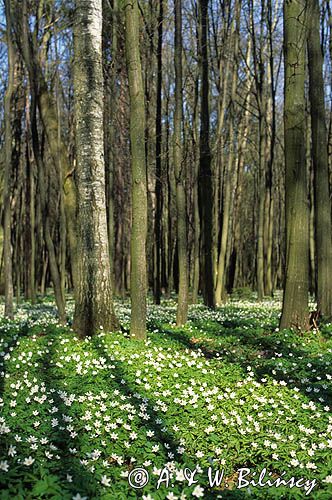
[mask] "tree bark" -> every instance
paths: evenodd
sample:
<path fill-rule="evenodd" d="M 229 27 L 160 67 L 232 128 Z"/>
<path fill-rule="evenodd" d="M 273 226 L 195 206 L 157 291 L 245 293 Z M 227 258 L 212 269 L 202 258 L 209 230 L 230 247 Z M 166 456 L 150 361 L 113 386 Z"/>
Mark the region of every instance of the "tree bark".
<path fill-rule="evenodd" d="M 77 0 L 74 39 L 74 86 L 76 129 L 77 176 L 78 194 L 78 238 L 79 260 L 74 319 L 74 328 L 81 337 L 91 336 L 102 328 L 107 331 L 116 329 L 118 325 L 113 306 L 106 211 L 103 130 L 103 85 L 102 62 L 102 0 Z"/>
<path fill-rule="evenodd" d="M 216 303 L 220 305 L 225 296 L 225 288 L 227 261 L 226 255 L 227 253 L 227 246 L 229 241 L 230 223 L 233 207 L 231 196 L 233 181 L 232 183 L 235 151 L 235 136 L 234 132 L 236 91 L 238 79 L 238 59 L 240 19 L 241 0 L 236 0 L 234 7 L 235 11 L 233 20 L 234 26 L 232 30 L 233 44 L 232 58 L 233 62 L 232 67 L 232 83 L 231 88 L 229 120 L 230 120 L 229 131 L 229 154 L 227 163 L 225 167 L 225 172 L 223 202 L 222 230 L 219 257 L 218 260 L 218 269 L 217 282 L 215 294 Z"/>
<path fill-rule="evenodd" d="M 49 90 L 43 71 L 41 59 L 44 54 L 38 55 L 38 48 L 35 43 L 37 41 L 30 35 L 29 28 L 28 9 L 27 0 L 23 0 L 22 4 L 19 8 L 16 4 L 15 9 L 18 13 L 17 29 L 19 33 L 18 40 L 19 49 L 26 66 L 28 70 L 31 89 L 35 94 L 42 124 L 46 135 L 52 159 L 56 168 L 61 162 L 64 199 L 64 204 L 66 217 L 67 233 L 69 243 L 73 282 L 75 286 L 77 272 L 76 265 L 77 256 L 76 217 L 77 204 L 76 195 L 76 187 L 74 182 L 73 173 L 70 168 L 68 157 L 68 151 L 63 139 L 59 141 L 59 137 L 57 110 L 54 99 Z"/>
<path fill-rule="evenodd" d="M 332 270 L 332 238 L 331 205 L 329 189 L 328 150 L 325 108 L 323 71 L 323 57 L 320 40 L 320 9 L 318 0 L 309 0 L 310 24 L 308 34 L 309 91 L 311 116 L 312 148 L 314 176 L 315 231 L 317 277 L 317 306 L 322 315 L 328 318 L 332 318 L 332 283 L 330 274 Z"/>
<path fill-rule="evenodd" d="M 56 252 L 51 233 L 51 228 L 49 212 L 47 201 L 46 184 L 47 175 L 45 162 L 41 154 L 40 149 L 39 137 L 37 125 L 37 118 L 36 114 L 37 110 L 36 98 L 34 88 L 31 91 L 31 116 L 28 112 L 29 125 L 31 129 L 32 145 L 35 160 L 38 172 L 38 183 L 43 226 L 43 234 L 48 254 L 50 271 L 54 289 L 55 299 L 58 311 L 59 318 L 61 323 L 65 323 L 66 316 L 65 307 L 65 300 L 61 286 L 61 279 L 56 256 Z"/>
<path fill-rule="evenodd" d="M 175 0 L 175 46 L 174 53 L 175 75 L 175 103 L 174 126 L 174 162 L 176 186 L 177 226 L 177 241 L 179 276 L 179 284 L 177 314 L 177 325 L 180 326 L 186 323 L 188 314 L 188 277 L 187 222 L 186 203 L 185 180 L 185 163 L 183 160 L 182 131 L 183 107 L 182 80 L 182 4 L 181 0 Z"/>
<path fill-rule="evenodd" d="M 286 261 L 284 295 L 280 328 L 289 328 L 294 327 L 304 330 L 308 329 L 309 245 L 309 220 L 307 182 L 306 156 L 305 145 L 306 141 L 305 130 L 305 94 L 304 90 L 306 69 L 305 58 L 305 45 L 307 33 L 307 21 L 306 0 L 291 0 L 284 3 L 285 92 L 284 115 L 285 150 L 286 190 L 285 196 L 286 232 Z"/>
<path fill-rule="evenodd" d="M 12 38 L 11 17 L 11 0 L 5 0 L 6 27 L 7 44 L 8 56 L 8 82 L 4 100 L 5 139 L 5 158 L 4 181 L 3 195 L 4 217 L 4 236 L 3 243 L 4 263 L 5 285 L 5 317 L 12 319 L 14 314 L 13 301 L 13 272 L 12 251 L 11 236 L 12 238 L 11 209 L 12 168 L 12 101 L 15 90 L 15 65 L 16 61 L 15 50 Z"/>
<path fill-rule="evenodd" d="M 199 156 L 199 122 L 198 104 L 199 92 L 199 87 L 198 74 L 195 79 L 194 103 L 193 118 L 193 145 L 194 167 L 193 192 L 193 202 L 194 234 L 194 239 L 193 243 L 194 247 L 193 252 L 193 274 L 192 297 L 192 303 L 195 304 L 197 303 L 199 288 L 200 260 L 199 261 L 200 239 L 200 229 L 199 210 L 198 187 Z"/>
<path fill-rule="evenodd" d="M 201 117 L 200 140 L 200 158 L 198 178 L 199 204 L 199 210 L 201 229 L 201 285 L 203 296 L 204 304 L 211 308 L 215 308 L 213 265 L 213 185 L 211 163 L 211 155 L 209 139 L 210 118 L 209 109 L 209 74 L 207 33 L 208 29 L 208 0 L 200 0 L 199 4 L 200 12 L 200 56 L 201 78 Z"/>
<path fill-rule="evenodd" d="M 161 294 L 161 269 L 162 247 L 162 214 L 163 204 L 162 181 L 161 156 L 162 144 L 162 52 L 163 30 L 163 0 L 159 0 L 158 29 L 157 63 L 157 81 L 156 104 L 156 178 L 155 182 L 156 200 L 155 223 L 155 247 L 156 259 L 154 287 L 155 304 L 160 304 Z"/>
<path fill-rule="evenodd" d="M 146 296 L 147 286 L 146 265 L 147 211 L 147 185 L 145 139 L 145 112 L 144 93 L 141 68 L 139 33 L 139 14 L 137 0 L 128 0 L 125 6 L 126 28 L 126 54 L 128 73 L 130 100 L 130 135 L 131 157 L 132 187 L 132 220 L 131 243 L 131 273 L 130 280 L 131 302 L 131 325 L 130 329 L 131 337 L 143 341 L 146 337 Z"/>

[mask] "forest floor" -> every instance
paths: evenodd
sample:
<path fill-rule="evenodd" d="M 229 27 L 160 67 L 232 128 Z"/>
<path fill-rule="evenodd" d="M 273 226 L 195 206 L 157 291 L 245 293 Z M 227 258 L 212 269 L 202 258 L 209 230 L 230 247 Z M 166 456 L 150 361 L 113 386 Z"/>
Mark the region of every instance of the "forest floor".
<path fill-rule="evenodd" d="M 201 305 L 191 306 L 188 324 L 183 328 L 175 327 L 175 301 L 165 301 L 161 307 L 150 305 L 148 319 L 148 340 L 145 344 L 130 340 L 128 333 L 102 333 L 80 342 L 71 329 L 57 324 L 53 302 L 47 300 L 35 306 L 22 303 L 13 322 L 0 322 L 0 499 L 115 499 L 256 498 L 301 498 L 332 499 L 332 423 L 331 410 L 332 324 L 306 334 L 289 331 L 279 332 L 277 327 L 281 304 L 278 300 L 262 302 L 233 300 L 223 307 L 211 312 Z M 116 307 L 124 332 L 129 330 L 129 303 L 117 302 Z M 271 486 L 279 477 L 290 479 L 288 486 Z M 210 486 L 218 469 L 220 485 Z M 264 467 L 262 482 L 256 487 L 259 475 Z"/>

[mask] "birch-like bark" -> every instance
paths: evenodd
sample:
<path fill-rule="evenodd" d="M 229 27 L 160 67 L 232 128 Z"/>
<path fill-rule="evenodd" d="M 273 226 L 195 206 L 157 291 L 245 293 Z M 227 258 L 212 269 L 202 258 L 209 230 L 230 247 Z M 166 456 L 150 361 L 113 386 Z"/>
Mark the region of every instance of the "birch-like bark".
<path fill-rule="evenodd" d="M 82 338 L 94 334 L 100 329 L 113 330 L 118 326 L 113 307 L 106 210 L 103 130 L 103 85 L 102 62 L 102 0 L 76 0 L 74 48 L 74 86 L 76 129 L 77 174 L 78 196 L 78 277 L 75 301 L 74 328 Z"/>

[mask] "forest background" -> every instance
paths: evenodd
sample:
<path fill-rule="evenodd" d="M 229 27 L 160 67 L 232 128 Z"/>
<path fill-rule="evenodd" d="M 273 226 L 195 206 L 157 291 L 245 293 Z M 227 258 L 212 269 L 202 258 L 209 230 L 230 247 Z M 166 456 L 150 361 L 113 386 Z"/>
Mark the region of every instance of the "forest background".
<path fill-rule="evenodd" d="M 1 3 L 0 34 L 0 169 L 1 173 L 0 240 L 1 258 L 0 287 L 5 299 L 0 321 L 0 500 L 83 500 L 219 498 L 296 499 L 310 496 L 316 500 L 332 499 L 331 450 L 332 257 L 331 198 L 332 166 L 332 2 L 328 0 L 174 0 L 76 0 L 6 0 Z M 264 468 L 272 479 L 288 478 L 285 485 L 237 488 L 238 471 L 249 466 L 253 481 Z M 207 484 L 207 472 L 210 466 L 224 473 L 222 484 Z M 187 484 L 184 472 L 189 468 L 202 474 L 198 484 Z M 169 471 L 171 482 L 156 489 L 157 478 L 164 468 Z M 303 486 L 294 487 L 295 476 Z"/>

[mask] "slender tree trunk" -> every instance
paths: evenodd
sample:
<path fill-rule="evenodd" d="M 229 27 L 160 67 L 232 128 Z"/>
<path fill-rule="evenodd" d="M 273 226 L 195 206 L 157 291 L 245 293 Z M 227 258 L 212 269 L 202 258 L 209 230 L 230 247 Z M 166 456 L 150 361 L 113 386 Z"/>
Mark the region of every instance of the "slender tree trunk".
<path fill-rule="evenodd" d="M 199 201 L 199 209 L 201 228 L 201 284 L 204 302 L 207 307 L 215 308 L 213 265 L 213 185 L 211 163 L 211 154 L 209 140 L 209 124 L 210 120 L 209 107 L 209 79 L 208 46 L 207 36 L 208 28 L 208 0 L 200 0 L 199 4 L 200 10 L 200 54 L 201 76 L 201 117 L 200 140 L 200 159 L 198 179 Z"/>
<path fill-rule="evenodd" d="M 332 99 L 330 103 L 329 115 L 329 119 L 328 142 L 328 155 L 329 177 L 329 183 L 330 191 L 332 191 Z M 332 3 L 331 0 L 326 0 L 326 5 L 329 22 L 329 39 L 328 44 L 330 61 L 332 61 L 332 6 L 331 8 Z M 329 81 L 330 85 L 332 85 L 332 74 Z"/>
<path fill-rule="evenodd" d="M 27 198 L 29 202 L 26 215 L 30 220 L 26 222 L 29 229 L 29 234 L 27 235 L 29 251 L 29 259 L 27 273 L 27 285 L 28 291 L 27 296 L 34 305 L 36 298 L 36 241 L 35 237 L 36 221 L 36 216 L 35 209 L 36 205 L 35 172 L 34 163 L 31 150 L 31 132 L 30 127 L 26 127 L 25 139 L 26 147 L 26 165 L 27 170 L 26 174 L 27 178 Z M 26 101 L 26 122 L 30 125 L 30 100 L 27 92 Z"/>
<path fill-rule="evenodd" d="M 253 79 L 250 73 L 250 66 L 252 47 L 252 39 L 249 38 L 247 47 L 246 58 L 246 78 L 244 102 L 244 114 L 241 121 L 239 133 L 238 146 L 238 156 L 237 160 L 238 178 L 235 200 L 234 217 L 235 221 L 234 228 L 234 242 L 235 260 L 234 279 L 233 286 L 239 286 L 239 281 L 242 255 L 241 232 L 241 214 L 240 210 L 242 202 L 242 198 L 244 169 L 247 142 L 249 133 L 250 117 L 251 91 Z"/>
<path fill-rule="evenodd" d="M 307 188 L 307 177 L 305 145 L 306 141 L 305 132 L 305 94 L 304 90 L 306 66 L 305 61 L 305 50 L 307 17 L 306 0 L 292 0 L 284 3 L 285 91 L 284 118 L 285 148 L 286 188 L 285 200 L 286 204 L 286 259 L 285 282 L 282 315 L 279 328 L 286 328 L 295 327 L 304 330 L 308 328 L 308 318 L 309 230 L 309 218 Z"/>
<path fill-rule="evenodd" d="M 131 155 L 132 187 L 132 221 L 131 244 L 131 277 L 130 281 L 131 297 L 131 337 L 141 340 L 146 339 L 146 292 L 147 286 L 146 265 L 147 211 L 147 184 L 145 142 L 145 114 L 144 93 L 141 68 L 139 33 L 139 13 L 137 0 L 128 0 L 125 6 L 126 28 L 126 52 L 130 99 L 130 133 Z"/>
<path fill-rule="evenodd" d="M 219 70 L 222 81 L 222 92 L 220 85 L 218 109 L 218 121 L 216 135 L 215 151 L 216 157 L 214 172 L 214 196 L 213 219 L 214 226 L 213 255 L 213 266 L 214 286 L 216 290 L 215 300 L 218 305 L 220 302 L 220 292 L 219 288 L 221 283 L 219 278 L 221 277 L 219 265 L 220 261 L 218 252 L 219 240 L 219 229 L 220 211 L 222 214 L 222 219 L 224 219 L 225 207 L 227 212 L 228 199 L 227 188 L 228 190 L 230 176 L 228 174 L 229 162 L 225 162 L 224 154 L 225 146 L 225 134 L 224 125 L 227 111 L 229 88 L 229 81 L 232 71 L 230 70 L 231 64 L 231 57 L 227 56 L 224 68 L 220 61 Z M 224 241 L 220 243 L 222 248 L 225 243 L 225 239 L 226 233 L 222 230 L 221 237 Z M 231 32 L 233 31 L 234 19 L 231 24 L 232 27 Z M 220 221 L 222 228 L 223 226 L 222 221 Z M 220 57 L 221 62 L 224 57 Z M 232 135 L 230 130 L 229 135 Z"/>
<path fill-rule="evenodd" d="M 268 0 L 267 5 L 268 42 L 269 48 L 269 58 L 267 66 L 267 109 L 266 113 L 267 135 L 266 162 L 267 166 L 266 173 L 265 218 L 264 236 L 265 238 L 265 282 L 264 287 L 266 295 L 271 296 L 273 292 L 273 263 L 272 259 L 273 247 L 274 205 L 273 190 L 275 148 L 276 132 L 276 99 L 274 71 L 273 31 L 273 17 L 272 0 Z"/>
<path fill-rule="evenodd" d="M 168 185 L 168 257 L 168 295 L 169 297 L 174 288 L 174 266 L 177 242 L 177 236 L 175 228 L 176 226 L 176 205 L 174 202 L 176 198 L 176 185 L 175 181 L 174 168 L 171 168 L 170 161 L 169 152 L 171 148 L 170 135 L 169 104 L 169 95 L 167 100 L 166 127 L 166 140 L 167 156 L 166 161 L 167 165 Z"/>
<path fill-rule="evenodd" d="M 25 263 L 25 299 L 30 300 L 33 305 L 36 299 L 35 280 L 35 257 L 36 253 L 35 232 L 35 185 L 33 161 L 31 161 L 30 152 L 30 132 L 29 127 L 26 127 L 25 138 L 25 152 L 26 172 L 25 176 L 26 180 L 25 213 L 25 254 L 26 258 Z M 29 99 L 27 97 L 26 102 L 26 119 L 27 123 L 30 123 Z"/>
<path fill-rule="evenodd" d="M 216 304 L 220 304 L 225 296 L 225 288 L 227 261 L 227 246 L 229 242 L 229 232 L 231 216 L 233 205 L 231 198 L 232 190 L 232 175 L 234 163 L 235 149 L 234 125 L 235 117 L 235 107 L 236 91 L 238 79 L 238 60 L 239 38 L 239 28 L 241 0 L 237 0 L 234 6 L 234 22 L 235 26 L 232 31 L 233 43 L 233 57 L 232 78 L 230 110 L 229 141 L 229 155 L 227 164 L 225 167 L 224 193 L 223 200 L 222 232 L 219 257 L 218 262 L 218 270 L 217 283 L 215 295 Z"/>
<path fill-rule="evenodd" d="M 265 179 L 266 174 L 265 169 L 266 126 L 265 76 L 265 57 L 263 51 L 263 24 L 265 20 L 265 1 L 260 4 L 261 9 L 260 18 L 260 32 L 259 37 L 256 32 L 256 23 L 254 10 L 255 2 L 250 0 L 249 5 L 250 8 L 249 13 L 252 41 L 253 55 L 253 63 L 255 87 L 255 93 L 258 111 L 258 162 L 257 197 L 257 215 L 255 218 L 255 234 L 257 238 L 256 255 L 256 270 L 257 292 L 258 300 L 262 300 L 265 294 L 264 285 L 264 223 Z"/>
<path fill-rule="evenodd" d="M 315 207 L 315 234 L 317 273 L 317 306 L 322 315 L 328 318 L 332 318 L 332 282 L 331 278 L 332 268 L 332 238 L 331 205 L 329 189 L 328 154 L 328 149 L 326 123 L 323 72 L 323 58 L 320 40 L 320 9 L 318 0 L 309 0 L 310 23 L 308 35 L 309 89 L 311 117 L 312 145 L 314 175 Z"/>
<path fill-rule="evenodd" d="M 200 235 L 199 205 L 198 194 L 198 182 L 199 160 L 199 141 L 198 137 L 199 133 L 199 125 L 198 120 L 199 116 L 198 112 L 199 84 L 197 75 L 195 82 L 194 110 L 193 117 L 193 139 L 194 161 L 193 199 L 194 223 L 194 241 L 193 274 L 192 297 L 192 303 L 195 304 L 197 303 L 199 288 L 199 282 L 200 266 L 199 257 Z"/>
<path fill-rule="evenodd" d="M 76 189 L 73 177 L 69 164 L 67 147 L 63 140 L 59 141 L 59 135 L 57 113 L 57 109 L 54 99 L 49 90 L 37 52 L 38 48 L 34 44 L 35 40 L 29 35 L 29 23 L 27 7 L 27 0 L 23 0 L 21 5 L 15 8 L 20 15 L 18 17 L 18 29 L 20 33 L 20 38 L 19 48 L 28 70 L 31 89 L 35 92 L 37 102 L 41 120 L 45 133 L 54 165 L 57 166 L 59 158 L 61 162 L 64 199 L 64 204 L 66 216 L 67 232 L 70 250 L 70 254 L 74 286 L 77 273 L 76 266 L 77 255 L 76 220 Z"/>
<path fill-rule="evenodd" d="M 108 31 L 107 17 L 104 13 L 103 24 L 103 61 L 105 65 L 105 72 L 104 97 L 105 101 L 104 110 L 104 141 L 106 198 L 107 212 L 108 234 L 112 287 L 115 288 L 115 274 L 114 270 L 115 264 L 115 230 L 114 207 L 114 181 L 117 158 L 115 147 L 118 136 L 117 133 L 116 120 L 119 109 L 119 95 L 117 82 L 118 74 L 118 52 L 119 48 L 118 37 L 118 0 L 113 0 L 111 20 L 111 27 Z M 109 37 L 111 32 L 111 63 L 109 66 L 108 57 Z"/>
<path fill-rule="evenodd" d="M 15 50 L 12 38 L 11 19 L 11 0 L 5 0 L 6 26 L 7 43 L 8 57 L 8 82 L 4 100 L 5 138 L 5 160 L 3 198 L 4 214 L 4 241 L 3 245 L 4 261 L 5 287 L 5 316 L 12 320 L 14 314 L 13 307 L 13 273 L 12 250 L 11 239 L 12 235 L 11 212 L 12 165 L 12 101 L 15 90 L 15 67 L 16 61 Z"/>
<path fill-rule="evenodd" d="M 116 329 L 118 325 L 113 308 L 106 211 L 103 130 L 103 85 L 102 62 L 102 0 L 77 0 L 76 9 L 74 48 L 74 84 L 76 127 L 77 177 L 79 200 L 78 223 L 79 267 L 74 318 L 74 328 L 82 338 L 94 334 L 102 328 L 107 331 Z"/>
<path fill-rule="evenodd" d="M 311 146 L 311 125 L 310 110 L 307 108 L 306 117 L 306 163 L 307 173 L 309 177 L 309 247 L 309 259 L 310 263 L 309 270 L 309 292 L 316 296 L 316 275 L 315 242 L 315 214 L 314 191 L 314 177 Z"/>
<path fill-rule="evenodd" d="M 46 279 L 49 261 L 48 256 L 48 254 L 47 253 L 44 257 L 42 264 L 42 270 L 41 277 L 40 290 L 41 296 L 43 297 L 45 296 L 46 288 Z"/>
<path fill-rule="evenodd" d="M 188 275 L 187 222 L 186 203 L 185 180 L 185 162 L 183 161 L 182 134 L 183 103 L 182 86 L 182 4 L 181 0 L 175 0 L 175 46 L 174 53 L 175 75 L 175 103 L 174 126 L 174 161 L 176 185 L 177 225 L 177 240 L 179 276 L 179 284 L 177 314 L 177 326 L 183 325 L 187 321 L 188 309 Z"/>
<path fill-rule="evenodd" d="M 161 269 L 162 247 L 162 214 L 163 204 L 162 181 L 161 156 L 162 146 L 162 52 L 163 30 L 163 0 L 159 0 L 158 31 L 157 62 L 157 69 L 156 122 L 156 178 L 155 182 L 156 200 L 155 223 L 155 247 L 156 259 L 154 287 L 155 303 L 160 305 L 161 291 Z"/>
<path fill-rule="evenodd" d="M 262 300 L 265 294 L 264 287 L 264 217 L 265 185 L 265 144 L 266 136 L 264 114 L 260 112 L 259 127 L 259 171 L 258 190 L 259 194 L 258 213 L 258 220 L 257 224 L 258 228 L 257 233 L 257 292 L 258 300 Z"/>
<path fill-rule="evenodd" d="M 35 199 L 34 201 L 35 193 L 35 188 L 34 165 L 30 162 L 30 173 L 29 171 L 30 179 L 29 187 L 30 189 L 30 239 L 31 243 L 30 260 L 29 266 L 30 270 L 29 275 L 30 281 L 31 301 L 33 305 L 36 300 L 36 263 L 35 265 L 36 257 L 36 253 L 35 230 Z"/>
<path fill-rule="evenodd" d="M 64 201 L 64 195 L 62 187 L 63 183 L 62 169 L 60 152 L 61 150 L 61 117 L 60 94 L 59 96 L 60 88 L 60 83 L 59 78 L 57 78 L 56 87 L 56 95 L 57 117 L 58 123 L 57 128 L 58 132 L 57 143 L 57 151 L 58 151 L 56 164 L 58 172 L 57 171 L 59 186 L 59 250 L 59 267 L 60 277 L 62 296 L 65 297 L 66 266 L 66 261 L 67 247 L 66 243 L 67 239 L 67 234 L 66 219 Z"/>
<path fill-rule="evenodd" d="M 48 254 L 50 271 L 54 289 L 55 299 L 58 311 L 59 318 L 61 323 L 65 323 L 66 316 L 65 309 L 65 300 L 62 292 L 61 283 L 61 279 L 57 261 L 55 249 L 51 233 L 51 228 L 49 212 L 47 203 L 46 182 L 47 175 L 45 175 L 46 165 L 40 151 L 40 147 L 37 124 L 36 109 L 36 99 L 34 90 L 32 88 L 31 109 L 31 116 L 29 125 L 31 129 L 33 152 L 38 171 L 38 183 L 41 209 L 43 217 L 43 233 Z"/>

